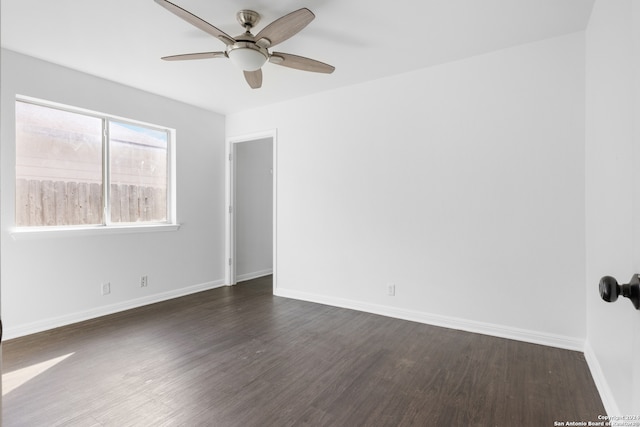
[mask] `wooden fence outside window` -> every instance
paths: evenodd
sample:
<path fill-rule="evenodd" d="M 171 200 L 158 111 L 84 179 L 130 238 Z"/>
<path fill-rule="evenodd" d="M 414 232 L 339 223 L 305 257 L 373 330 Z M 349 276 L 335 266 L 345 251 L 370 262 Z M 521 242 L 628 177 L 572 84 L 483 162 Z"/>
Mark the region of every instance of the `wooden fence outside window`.
<path fill-rule="evenodd" d="M 18 179 L 16 183 L 16 226 L 22 227 L 33 226 L 60 226 L 102 224 L 103 195 L 102 184 L 97 183 Z M 110 189 L 111 211 L 111 222 L 118 223 L 132 223 L 144 221 L 165 221 L 167 208 L 166 190 L 162 188 L 144 186 L 112 184 Z"/>

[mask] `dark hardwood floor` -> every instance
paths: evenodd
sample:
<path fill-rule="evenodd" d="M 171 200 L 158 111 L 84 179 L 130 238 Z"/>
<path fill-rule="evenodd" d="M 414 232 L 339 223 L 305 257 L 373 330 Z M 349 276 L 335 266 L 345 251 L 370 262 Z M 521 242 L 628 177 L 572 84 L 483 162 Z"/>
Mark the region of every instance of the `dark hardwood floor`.
<path fill-rule="evenodd" d="M 594 421 L 605 411 L 581 353 L 441 328 L 354 311 L 276 297 L 271 295 L 271 277 L 263 277 L 231 287 L 221 288 L 5 342 L 3 346 L 4 387 L 3 426 L 393 426 L 553 426 L 555 421 Z"/>

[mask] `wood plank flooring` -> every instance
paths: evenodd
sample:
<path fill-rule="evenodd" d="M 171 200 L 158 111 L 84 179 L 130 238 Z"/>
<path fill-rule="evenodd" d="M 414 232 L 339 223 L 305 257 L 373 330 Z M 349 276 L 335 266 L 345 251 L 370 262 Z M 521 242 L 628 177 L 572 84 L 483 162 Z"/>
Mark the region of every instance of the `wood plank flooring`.
<path fill-rule="evenodd" d="M 3 426 L 451 426 L 553 426 L 555 421 L 594 421 L 605 411 L 581 353 L 446 329 L 354 311 L 276 297 L 271 292 L 270 276 L 229 286 L 5 342 L 3 346 L 4 388 L 15 387 L 3 396 Z"/>

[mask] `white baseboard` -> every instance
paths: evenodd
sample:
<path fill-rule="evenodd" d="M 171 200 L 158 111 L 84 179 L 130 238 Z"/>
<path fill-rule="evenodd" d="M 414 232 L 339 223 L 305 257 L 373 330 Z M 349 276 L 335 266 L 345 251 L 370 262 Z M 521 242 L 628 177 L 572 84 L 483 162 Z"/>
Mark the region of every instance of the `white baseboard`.
<path fill-rule="evenodd" d="M 113 304 L 51 318 L 13 327 L 7 326 L 4 331 L 3 340 L 7 340 L 79 322 L 115 313 L 151 304 L 164 301 L 215 288 L 225 286 L 223 279 L 160 293 L 136 299 L 128 300 Z"/>
<path fill-rule="evenodd" d="M 588 340 L 585 344 L 584 354 L 591 373 L 607 414 L 608 415 L 622 415 L 614 398 L 600 364 L 594 351 Z"/>
<path fill-rule="evenodd" d="M 426 324 L 509 339 L 582 352 L 584 351 L 584 340 L 578 338 L 510 327 L 440 315 L 363 302 L 285 289 L 278 288 L 274 291 L 274 295 L 295 299 L 371 313 Z"/>
<path fill-rule="evenodd" d="M 241 274 L 236 276 L 236 283 L 253 279 L 273 274 L 273 269 L 266 269 L 264 270 L 258 271 L 250 273 Z"/>

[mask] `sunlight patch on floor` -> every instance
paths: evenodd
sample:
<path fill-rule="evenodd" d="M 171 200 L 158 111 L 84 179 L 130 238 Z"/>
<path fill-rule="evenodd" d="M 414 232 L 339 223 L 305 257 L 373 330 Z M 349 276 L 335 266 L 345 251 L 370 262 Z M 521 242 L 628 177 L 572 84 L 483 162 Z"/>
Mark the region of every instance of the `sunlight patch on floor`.
<path fill-rule="evenodd" d="M 6 395 L 12 391 L 66 359 L 75 353 L 70 353 L 68 354 L 33 365 L 10 372 L 2 375 L 2 396 Z"/>

